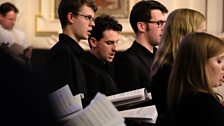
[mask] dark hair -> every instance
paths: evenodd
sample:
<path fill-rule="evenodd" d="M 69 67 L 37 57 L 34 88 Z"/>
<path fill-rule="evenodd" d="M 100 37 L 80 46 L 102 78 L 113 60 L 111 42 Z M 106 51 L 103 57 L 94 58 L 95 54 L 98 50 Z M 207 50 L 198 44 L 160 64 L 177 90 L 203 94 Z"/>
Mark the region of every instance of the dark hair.
<path fill-rule="evenodd" d="M 15 5 L 9 2 L 6 2 L 0 5 L 0 15 L 1 13 L 4 17 L 9 11 L 13 11 L 17 14 L 19 11 Z"/>
<path fill-rule="evenodd" d="M 91 32 L 91 36 L 90 34 L 89 39 L 92 37 L 93 37 L 97 40 L 100 40 L 103 36 L 103 32 L 107 30 L 111 30 L 109 29 L 120 32 L 122 31 L 122 25 L 117 22 L 119 21 L 115 20 L 115 18 L 108 15 L 101 15 L 99 16 L 95 19 L 95 25 L 92 30 Z"/>
<path fill-rule="evenodd" d="M 130 23 L 135 33 L 138 31 L 137 24 L 138 22 L 143 21 L 149 21 L 151 18 L 151 10 L 157 9 L 164 13 L 168 13 L 168 9 L 163 5 L 159 2 L 152 0 L 148 1 L 141 1 L 135 4 L 132 9 L 131 11 L 130 18 Z"/>
<path fill-rule="evenodd" d="M 85 5 L 93 9 L 94 13 L 95 12 L 97 11 L 97 7 L 94 1 L 92 0 L 61 0 L 60 4 L 58 8 L 59 21 L 60 19 L 62 30 L 67 24 L 67 14 L 70 12 L 74 13 L 78 13 L 79 12 L 81 7 L 84 5 Z"/>

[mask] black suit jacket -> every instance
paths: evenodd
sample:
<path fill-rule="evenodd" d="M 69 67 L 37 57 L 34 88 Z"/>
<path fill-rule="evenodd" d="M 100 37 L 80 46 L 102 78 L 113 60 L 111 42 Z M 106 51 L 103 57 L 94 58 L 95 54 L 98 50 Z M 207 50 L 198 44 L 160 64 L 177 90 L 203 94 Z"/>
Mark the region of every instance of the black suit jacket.
<path fill-rule="evenodd" d="M 74 96 L 75 95 L 79 93 L 84 93 L 84 95 L 87 95 L 87 93 L 85 77 L 84 71 L 82 67 L 81 59 L 83 55 L 84 51 L 78 44 L 78 43 L 68 36 L 64 34 L 60 34 L 59 38 L 59 42 L 58 42 L 52 47 L 51 52 L 51 57 L 48 62 L 45 69 L 46 77 L 47 93 L 50 93 L 68 84 Z M 86 98 L 83 102 L 84 106 L 85 106 L 87 100 Z"/>
<path fill-rule="evenodd" d="M 137 89 L 142 88 L 146 88 L 149 92 L 151 91 L 150 76 L 150 68 L 154 58 L 154 54 L 153 54 L 144 47 L 135 41 L 131 47 L 124 52 L 119 55 L 115 60 L 114 67 L 114 71 L 115 81 L 120 92 L 123 92 Z"/>
<path fill-rule="evenodd" d="M 110 65 L 109 63 L 105 63 L 99 59 L 89 52 L 88 51 L 85 55 L 84 61 L 83 62 L 83 66 L 86 76 L 87 88 L 89 89 L 88 94 L 88 99 L 91 100 L 94 98 L 98 91 L 108 96 L 109 95 L 115 94 L 119 92 L 118 91 L 115 83 L 113 79 L 112 80 L 112 75 Z"/>

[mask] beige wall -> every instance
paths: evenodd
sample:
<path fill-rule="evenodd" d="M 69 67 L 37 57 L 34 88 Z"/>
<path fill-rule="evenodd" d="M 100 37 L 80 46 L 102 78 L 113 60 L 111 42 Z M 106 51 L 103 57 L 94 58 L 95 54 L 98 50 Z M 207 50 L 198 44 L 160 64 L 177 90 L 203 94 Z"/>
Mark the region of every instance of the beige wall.
<path fill-rule="evenodd" d="M 40 48 L 49 48 L 54 45 L 57 40 L 57 35 L 53 35 L 48 34 L 47 36 L 37 36 L 35 30 L 36 32 L 35 25 L 36 25 L 35 21 L 35 17 L 40 14 L 44 15 L 46 15 L 41 18 L 41 24 L 45 24 L 43 22 L 51 23 L 49 24 L 41 26 L 46 30 L 57 29 L 58 32 L 60 32 L 60 26 L 59 22 L 50 20 L 51 14 L 51 5 L 54 0 L 11 0 L 9 1 L 13 3 L 17 6 L 20 11 L 17 22 L 16 27 L 24 31 L 29 41 L 33 47 Z M 170 12 L 171 11 L 177 8 L 181 8 L 183 7 L 188 8 L 195 9 L 201 12 L 207 16 L 208 25 L 208 29 L 207 29 L 209 33 L 220 34 L 222 33 L 223 29 L 223 0 L 157 0 L 167 6 Z M 129 25 L 128 20 L 120 20 L 124 25 L 125 26 L 125 30 L 129 32 L 129 34 L 122 34 L 121 39 L 121 43 L 120 48 L 121 50 L 126 48 L 129 47 L 134 37 L 131 33 L 132 31 Z M 131 6 L 138 0 L 130 0 L 130 6 Z M 0 0 L 0 3 L 7 1 L 8 0 Z M 86 43 L 82 43 L 82 46 L 87 46 Z M 125 42 L 130 42 L 128 43 L 123 43 Z"/>

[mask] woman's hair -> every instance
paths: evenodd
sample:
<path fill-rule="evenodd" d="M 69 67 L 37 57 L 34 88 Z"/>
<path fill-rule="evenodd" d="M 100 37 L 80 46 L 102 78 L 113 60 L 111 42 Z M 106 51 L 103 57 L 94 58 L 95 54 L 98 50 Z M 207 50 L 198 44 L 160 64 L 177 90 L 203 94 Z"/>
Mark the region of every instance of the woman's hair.
<path fill-rule="evenodd" d="M 192 32 L 196 32 L 197 30 L 200 26 L 206 20 L 204 15 L 201 13 L 195 10 L 182 8 L 183 9 L 178 9 L 171 12 L 168 17 L 166 22 L 160 44 L 158 49 L 156 53 L 156 55 L 151 68 L 151 77 L 153 77 L 162 66 L 167 63 L 172 64 L 176 57 L 176 52 L 178 49 L 181 39 L 186 35 Z"/>
<path fill-rule="evenodd" d="M 218 38 L 212 35 L 205 33 L 200 33 L 194 32 L 196 33 L 191 33 L 185 37 L 183 39 L 180 44 L 179 51 L 178 49 L 176 59 L 174 62 L 170 77 L 169 83 L 168 84 L 167 101 L 168 109 L 170 112 L 171 116 L 175 116 L 175 115 L 178 111 L 178 107 L 182 96 L 186 93 L 193 93 L 202 92 L 211 94 L 215 98 L 217 98 L 215 94 L 212 89 L 209 79 L 207 70 L 206 69 L 206 62 L 207 64 L 209 58 L 219 55 L 224 52 L 224 43 Z"/>

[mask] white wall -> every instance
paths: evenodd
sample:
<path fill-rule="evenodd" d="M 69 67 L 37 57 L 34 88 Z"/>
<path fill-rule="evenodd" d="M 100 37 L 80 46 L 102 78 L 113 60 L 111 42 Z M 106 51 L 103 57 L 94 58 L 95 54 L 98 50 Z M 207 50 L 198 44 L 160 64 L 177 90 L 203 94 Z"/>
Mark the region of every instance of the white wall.
<path fill-rule="evenodd" d="M 223 0 L 208 0 L 207 9 L 208 7 L 207 12 L 208 32 L 215 33 L 213 34 L 218 34 L 218 35 L 222 33 L 223 33 L 223 24 L 224 20 L 223 22 L 224 8 L 223 10 L 224 5 Z"/>
<path fill-rule="evenodd" d="M 167 6 L 170 12 L 175 9 L 177 8 L 181 8 L 185 7 L 197 10 L 204 14 L 206 16 L 207 20 L 207 32 L 217 35 L 219 35 L 223 33 L 223 16 L 224 12 L 223 7 L 223 0 L 158 0 L 162 3 Z"/>
<path fill-rule="evenodd" d="M 57 42 L 57 36 L 36 36 L 35 31 L 35 16 L 39 14 L 40 14 L 40 2 L 41 0 L 8 0 L 9 1 L 15 4 L 18 8 L 20 12 L 18 16 L 16 27 L 24 31 L 27 36 L 28 39 L 31 44 L 32 45 L 37 48 L 49 48 L 53 45 L 56 40 Z M 189 8 L 197 10 L 201 12 L 207 16 L 207 30 L 209 33 L 220 34 L 222 33 L 223 29 L 223 0 L 157 0 L 159 1 L 165 5 L 166 5 L 170 12 L 175 9 L 178 8 L 183 8 L 181 7 Z M 126 41 L 130 41 L 134 38 L 129 36 L 126 38 L 127 34 L 126 36 L 122 38 L 122 40 Z M 7 1 L 7 0 L 1 0 L 0 1 L 0 3 Z M 122 45 L 126 47 L 130 45 L 128 44 L 126 45 Z M 132 2 L 137 0 L 130 0 Z M 46 1 L 48 0 L 43 0 L 41 1 Z"/>
<path fill-rule="evenodd" d="M 173 11 L 174 9 L 181 8 L 188 8 L 197 10 L 204 14 L 205 14 L 205 6 L 206 0 L 157 0 L 159 1 L 165 5 L 169 10 L 169 12 Z"/>

